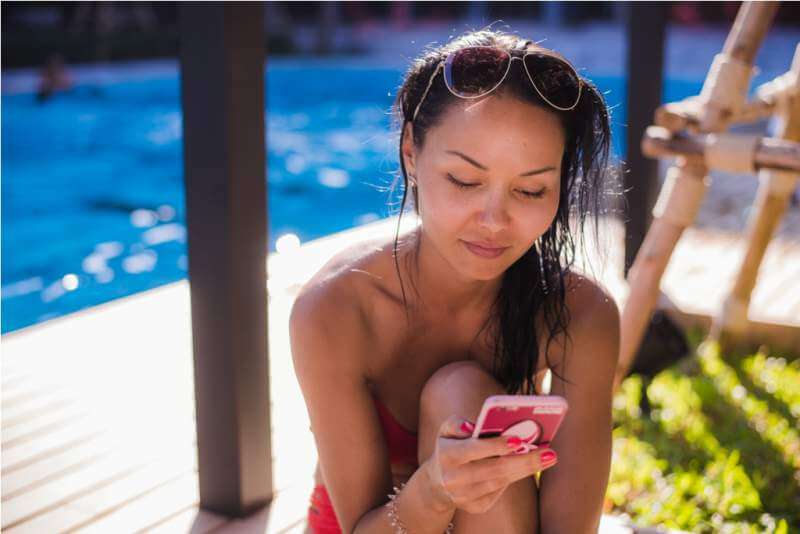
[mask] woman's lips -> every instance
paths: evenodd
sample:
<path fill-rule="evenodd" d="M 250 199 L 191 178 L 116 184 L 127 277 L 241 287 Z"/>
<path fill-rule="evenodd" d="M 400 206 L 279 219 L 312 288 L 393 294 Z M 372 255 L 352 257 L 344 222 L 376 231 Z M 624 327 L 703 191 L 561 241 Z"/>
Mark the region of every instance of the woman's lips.
<path fill-rule="evenodd" d="M 490 248 L 484 247 L 474 243 L 466 241 L 463 241 L 465 245 L 469 250 L 475 254 L 480 257 L 487 258 L 496 258 L 503 254 L 504 251 L 510 247 Z"/>

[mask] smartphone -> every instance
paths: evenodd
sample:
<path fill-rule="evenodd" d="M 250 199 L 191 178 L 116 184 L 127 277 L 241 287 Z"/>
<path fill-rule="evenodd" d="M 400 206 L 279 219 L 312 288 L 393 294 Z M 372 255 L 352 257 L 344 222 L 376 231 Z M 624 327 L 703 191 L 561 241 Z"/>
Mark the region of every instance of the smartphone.
<path fill-rule="evenodd" d="M 479 414 L 472 437 L 479 438 L 516 435 L 524 442 L 512 454 L 522 454 L 536 448 L 542 443 L 548 443 L 552 441 L 568 409 L 568 404 L 565 398 L 557 395 L 494 395 L 486 399 Z"/>

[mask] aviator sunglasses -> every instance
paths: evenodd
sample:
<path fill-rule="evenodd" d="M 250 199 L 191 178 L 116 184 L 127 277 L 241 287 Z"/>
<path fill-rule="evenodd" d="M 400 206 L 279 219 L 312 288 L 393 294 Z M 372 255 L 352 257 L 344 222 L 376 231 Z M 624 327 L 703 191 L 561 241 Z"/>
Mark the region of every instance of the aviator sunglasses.
<path fill-rule="evenodd" d="M 451 53 L 437 65 L 410 121 L 414 121 L 440 68 L 444 67 L 444 81 L 449 91 L 454 95 L 461 98 L 478 98 L 491 92 L 503 82 L 509 72 L 512 61 L 517 58 L 522 61 L 529 80 L 540 97 L 555 109 L 566 111 L 574 109 L 579 102 L 583 83 L 575 70 L 569 63 L 555 56 L 536 51 L 526 51 L 523 56 L 512 55 L 509 51 L 487 46 L 464 47 Z"/>

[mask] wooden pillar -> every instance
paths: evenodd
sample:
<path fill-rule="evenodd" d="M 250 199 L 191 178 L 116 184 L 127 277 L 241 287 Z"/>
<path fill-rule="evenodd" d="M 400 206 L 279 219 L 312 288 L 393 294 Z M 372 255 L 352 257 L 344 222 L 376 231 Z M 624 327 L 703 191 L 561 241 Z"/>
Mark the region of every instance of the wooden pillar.
<path fill-rule="evenodd" d="M 624 178 L 625 202 L 627 206 L 625 224 L 626 235 L 625 244 L 625 273 L 627 273 L 634 260 L 652 220 L 651 213 L 659 190 L 658 161 L 643 156 L 640 146 L 645 130 L 653 122 L 653 111 L 661 105 L 665 29 L 668 13 L 668 4 L 661 2 L 632 2 L 627 4 L 627 72 L 626 105 L 627 113 L 626 158 Z"/>
<path fill-rule="evenodd" d="M 232 517 L 242 517 L 272 500 L 272 483 L 266 277 L 267 236 L 264 75 L 265 57 L 264 4 L 180 4 L 180 32 L 181 93 L 183 112 L 184 166 L 193 342 L 200 496 L 201 508 Z"/>

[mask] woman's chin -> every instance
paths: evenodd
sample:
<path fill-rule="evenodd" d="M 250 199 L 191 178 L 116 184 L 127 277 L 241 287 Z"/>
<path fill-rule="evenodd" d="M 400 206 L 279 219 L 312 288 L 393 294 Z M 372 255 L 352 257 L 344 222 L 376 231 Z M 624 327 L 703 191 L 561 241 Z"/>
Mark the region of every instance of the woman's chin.
<path fill-rule="evenodd" d="M 499 272 L 494 272 L 490 274 L 477 274 L 470 277 L 474 280 L 481 282 L 490 282 L 495 280 L 503 274 L 503 270 Z"/>
<path fill-rule="evenodd" d="M 461 260 L 457 268 L 465 278 L 476 281 L 492 281 L 503 275 L 508 266 L 506 262 L 494 260 L 491 263 L 478 261 L 469 258 L 465 261 Z"/>

